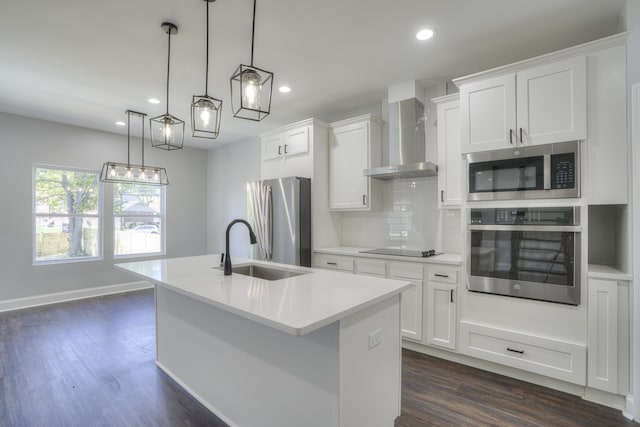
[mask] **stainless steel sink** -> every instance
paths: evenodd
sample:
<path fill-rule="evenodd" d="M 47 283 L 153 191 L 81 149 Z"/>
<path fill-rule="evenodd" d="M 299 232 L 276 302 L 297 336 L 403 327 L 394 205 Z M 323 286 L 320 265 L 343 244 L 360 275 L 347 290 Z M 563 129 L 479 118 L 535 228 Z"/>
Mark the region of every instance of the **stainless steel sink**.
<path fill-rule="evenodd" d="M 269 267 L 255 264 L 234 266 L 232 272 L 234 274 L 239 274 L 271 281 L 294 277 L 311 273 L 304 271 L 294 271 L 285 269 Z"/>

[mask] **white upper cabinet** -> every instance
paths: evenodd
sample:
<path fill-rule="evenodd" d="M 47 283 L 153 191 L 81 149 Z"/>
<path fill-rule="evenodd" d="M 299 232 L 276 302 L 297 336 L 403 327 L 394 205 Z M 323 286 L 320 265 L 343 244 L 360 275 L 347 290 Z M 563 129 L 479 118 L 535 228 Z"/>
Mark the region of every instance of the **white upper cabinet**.
<path fill-rule="evenodd" d="M 438 157 L 438 187 L 439 193 L 438 208 L 460 208 L 462 187 L 463 183 L 461 148 L 461 138 L 459 102 L 459 95 L 455 94 L 433 99 L 437 106 L 437 135 Z"/>
<path fill-rule="evenodd" d="M 513 144 L 513 132 L 516 126 L 515 75 L 511 74 L 464 85 L 460 89 L 461 104 L 460 109 L 461 118 L 462 152 L 473 152 L 496 149 L 506 148 Z"/>
<path fill-rule="evenodd" d="M 381 158 L 381 137 L 382 121 L 370 115 L 366 115 L 330 124 L 329 161 L 329 207 L 333 210 L 370 210 L 377 197 L 378 183 L 363 175 L 363 169 L 379 166 Z"/>
<path fill-rule="evenodd" d="M 260 135 L 262 148 L 262 178 L 264 179 L 288 176 L 295 176 L 312 178 L 313 170 L 313 160 L 311 154 L 313 143 L 313 139 L 312 135 L 315 123 L 312 119 L 297 123 Z"/>
<path fill-rule="evenodd" d="M 521 146 L 545 144 L 573 140 L 583 140 L 587 138 L 586 111 L 586 56 L 580 56 L 494 77 L 460 84 L 460 106 L 462 139 L 461 144 L 463 153 L 475 152 Z"/>

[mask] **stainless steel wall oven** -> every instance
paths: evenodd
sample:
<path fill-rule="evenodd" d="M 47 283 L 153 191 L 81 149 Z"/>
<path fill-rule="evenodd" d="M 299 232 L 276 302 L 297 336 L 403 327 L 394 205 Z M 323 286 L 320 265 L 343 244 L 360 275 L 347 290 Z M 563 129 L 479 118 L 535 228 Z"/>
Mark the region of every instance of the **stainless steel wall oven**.
<path fill-rule="evenodd" d="M 575 305 L 580 305 L 580 207 L 537 207 L 535 208 L 483 208 L 471 209 L 468 230 L 469 247 L 468 284 L 470 291 L 502 295 Z"/>

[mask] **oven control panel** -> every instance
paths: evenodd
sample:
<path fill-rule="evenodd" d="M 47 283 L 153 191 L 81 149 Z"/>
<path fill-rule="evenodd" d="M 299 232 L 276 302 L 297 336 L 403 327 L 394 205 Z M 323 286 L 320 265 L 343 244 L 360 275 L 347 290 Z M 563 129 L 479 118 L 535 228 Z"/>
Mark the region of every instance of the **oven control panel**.
<path fill-rule="evenodd" d="M 579 207 L 534 207 L 530 208 L 479 208 L 470 210 L 470 224 L 475 225 L 579 225 L 577 211 Z"/>

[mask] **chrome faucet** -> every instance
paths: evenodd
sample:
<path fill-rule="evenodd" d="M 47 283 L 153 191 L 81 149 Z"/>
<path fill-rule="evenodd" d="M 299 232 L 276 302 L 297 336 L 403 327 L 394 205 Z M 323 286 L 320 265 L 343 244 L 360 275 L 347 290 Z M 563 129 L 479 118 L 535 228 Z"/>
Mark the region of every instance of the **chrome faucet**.
<path fill-rule="evenodd" d="M 230 231 L 233 225 L 237 223 L 241 223 L 245 224 L 249 231 L 250 242 L 252 245 L 257 243 L 256 237 L 250 225 L 246 220 L 240 219 L 236 219 L 230 222 L 226 230 L 226 239 L 224 259 L 224 275 L 232 275 L 232 267 L 230 255 L 229 241 L 229 237 Z"/>

